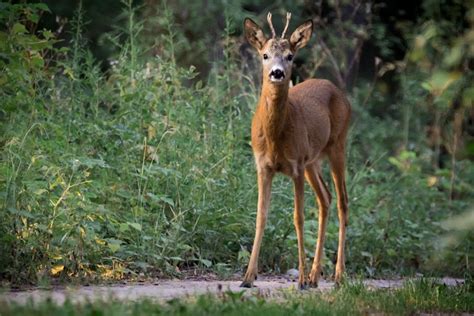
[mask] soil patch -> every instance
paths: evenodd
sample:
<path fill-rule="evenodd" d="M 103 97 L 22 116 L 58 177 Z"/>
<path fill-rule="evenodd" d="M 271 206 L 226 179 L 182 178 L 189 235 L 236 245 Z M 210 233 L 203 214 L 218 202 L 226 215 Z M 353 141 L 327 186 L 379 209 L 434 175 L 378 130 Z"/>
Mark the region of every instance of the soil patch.
<path fill-rule="evenodd" d="M 123 285 L 74 286 L 58 287 L 50 290 L 38 289 L 32 289 L 24 291 L 6 291 L 0 294 L 0 302 L 25 304 L 31 301 L 37 303 L 49 299 L 58 304 L 63 304 L 67 298 L 74 302 L 80 302 L 115 299 L 120 300 L 128 300 L 149 299 L 166 301 L 174 298 L 187 297 L 208 293 L 217 294 L 222 291 L 228 291 L 237 292 L 244 291 L 249 294 L 258 293 L 269 297 L 278 295 L 286 291 L 296 291 L 297 283 L 286 278 L 272 276 L 274 277 L 260 277 L 255 283 L 256 288 L 244 289 L 239 287 L 241 281 L 195 280 L 158 280 L 154 282 L 134 283 Z M 387 280 L 376 280 L 372 279 L 362 281 L 367 287 L 375 289 L 392 288 L 399 288 L 409 279 Z M 311 289 L 308 291 L 325 291 L 334 288 L 334 282 L 321 280 L 318 289 Z M 449 286 L 454 286 L 463 283 L 463 279 L 443 278 L 437 280 Z"/>

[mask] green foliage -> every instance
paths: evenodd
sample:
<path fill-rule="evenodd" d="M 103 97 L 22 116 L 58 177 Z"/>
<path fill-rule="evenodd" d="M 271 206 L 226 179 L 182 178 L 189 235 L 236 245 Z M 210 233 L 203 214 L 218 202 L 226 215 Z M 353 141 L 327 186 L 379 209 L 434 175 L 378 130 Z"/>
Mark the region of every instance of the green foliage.
<path fill-rule="evenodd" d="M 13 5 L 1 2 L 0 5 L 0 21 L 5 28 L 0 29 L 0 67 L 2 71 L 0 75 L 0 84 L 2 88 L 0 92 L 0 96 L 2 100 L 1 110 L 3 115 L 19 110 L 29 109 L 30 105 L 36 103 L 31 101 L 36 97 L 38 87 L 41 81 L 51 77 L 52 73 L 48 69 L 48 61 L 45 55 L 47 50 L 53 52 L 58 52 L 53 49 L 53 45 L 56 41 L 52 32 L 48 30 L 42 30 L 34 34 L 27 30 L 27 25 L 38 22 L 40 14 L 49 9 L 43 4 L 25 5 L 21 4 Z"/>
<path fill-rule="evenodd" d="M 107 37 L 117 53 L 108 72 L 103 74 L 83 39 L 84 11 L 80 3 L 72 22 L 72 40 L 66 48 L 56 49 L 58 38 L 49 30 L 36 30 L 39 16 L 49 9 L 43 4 L 0 4 L 0 95 L 2 102 L 0 113 L 0 277 L 14 283 L 48 283 L 52 278 L 85 280 L 116 279 L 141 275 L 178 275 L 187 269 L 212 270 L 223 276 L 242 270 L 247 262 L 253 239 L 257 191 L 249 135 L 251 117 L 258 93 L 257 70 L 244 64 L 235 53 L 236 35 L 241 12 L 228 11 L 221 35 L 222 58 L 213 64 L 207 79 L 197 78 L 196 68 L 179 66 L 182 55 L 188 53 L 184 31 L 168 7 L 164 6 L 158 22 L 161 28 L 158 53 L 153 57 L 147 56 L 147 24 L 137 18 L 142 12 L 130 1 L 124 1 L 121 27 Z M 350 201 L 347 254 L 347 272 L 374 276 L 419 272 L 433 274 L 447 273 L 460 275 L 472 272 L 472 232 L 464 234 L 462 241 L 441 252 L 438 237 L 451 228 L 439 224 L 449 217 L 461 213 L 473 199 L 473 163 L 467 159 L 457 163 L 463 171 L 452 181 L 449 168 L 433 168 L 433 150 L 424 138 L 424 129 L 432 117 L 430 108 L 416 106 L 425 100 L 430 91 L 420 89 L 420 80 L 426 80 L 426 73 L 405 72 L 402 76 L 399 99 L 391 100 L 381 87 L 360 80 L 350 96 L 355 111 L 349 142 L 348 186 Z M 279 176 L 274 183 L 272 205 L 261 254 L 261 268 L 267 272 L 280 272 L 297 265 L 296 242 L 292 217 L 292 188 L 289 180 Z M 315 197 L 308 188 L 306 194 L 306 247 L 310 261 L 315 245 L 317 222 Z M 330 274 L 335 260 L 338 224 L 333 208 L 327 233 L 325 273 Z M 202 54 L 199 50 L 205 41 L 197 43 L 196 54 Z M 450 200 L 449 192 L 455 192 L 458 198 Z M 446 80 L 441 73 L 433 82 Z"/>

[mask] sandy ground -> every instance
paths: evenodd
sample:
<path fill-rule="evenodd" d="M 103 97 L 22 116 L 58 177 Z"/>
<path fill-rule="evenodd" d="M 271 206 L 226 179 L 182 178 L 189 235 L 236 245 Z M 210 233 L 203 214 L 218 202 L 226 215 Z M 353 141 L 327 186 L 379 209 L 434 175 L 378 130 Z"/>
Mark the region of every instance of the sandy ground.
<path fill-rule="evenodd" d="M 146 298 L 154 300 L 165 301 L 173 298 L 190 296 L 209 293 L 215 294 L 221 291 L 231 291 L 236 292 L 245 291 L 249 294 L 261 292 L 261 294 L 271 296 L 287 291 L 296 290 L 296 282 L 291 281 L 282 277 L 260 277 L 255 283 L 256 287 L 251 289 L 243 289 L 239 287 L 240 281 L 218 281 L 176 280 L 161 280 L 151 283 L 135 283 L 123 285 L 92 286 L 58 287 L 50 290 L 34 289 L 23 291 L 8 291 L 0 292 L 0 303 L 14 303 L 24 304 L 30 301 L 39 302 L 50 299 L 61 305 L 67 298 L 75 302 L 80 302 L 98 300 L 108 300 L 113 298 L 119 300 L 134 300 Z M 400 280 L 367 280 L 363 281 L 366 286 L 370 288 L 396 288 L 402 286 L 406 279 Z M 335 286 L 333 282 L 328 282 L 323 280 L 317 289 L 312 289 L 307 291 L 322 291 L 331 289 Z M 462 279 L 444 278 L 438 281 L 450 286 L 462 283 Z"/>

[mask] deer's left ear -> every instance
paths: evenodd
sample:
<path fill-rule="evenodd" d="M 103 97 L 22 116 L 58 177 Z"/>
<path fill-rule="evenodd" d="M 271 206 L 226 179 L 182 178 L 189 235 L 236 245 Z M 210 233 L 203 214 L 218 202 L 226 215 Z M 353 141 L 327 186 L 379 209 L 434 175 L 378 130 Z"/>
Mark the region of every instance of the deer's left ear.
<path fill-rule="evenodd" d="M 308 20 L 299 26 L 292 34 L 290 38 L 290 44 L 293 50 L 295 51 L 306 46 L 311 37 L 313 28 L 313 24 L 312 20 Z"/>

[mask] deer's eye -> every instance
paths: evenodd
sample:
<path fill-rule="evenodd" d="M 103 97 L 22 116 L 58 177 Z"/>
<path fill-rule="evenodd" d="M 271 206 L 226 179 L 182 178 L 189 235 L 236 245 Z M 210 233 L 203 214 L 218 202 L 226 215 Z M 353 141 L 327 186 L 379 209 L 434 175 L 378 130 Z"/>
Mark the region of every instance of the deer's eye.
<path fill-rule="evenodd" d="M 291 55 L 290 53 L 287 57 L 288 62 L 289 61 L 292 61 L 293 57 L 292 53 Z"/>
<path fill-rule="evenodd" d="M 263 54 L 263 58 L 264 60 L 268 59 L 268 55 L 267 54 Z"/>

